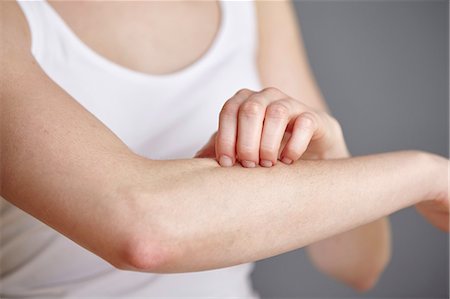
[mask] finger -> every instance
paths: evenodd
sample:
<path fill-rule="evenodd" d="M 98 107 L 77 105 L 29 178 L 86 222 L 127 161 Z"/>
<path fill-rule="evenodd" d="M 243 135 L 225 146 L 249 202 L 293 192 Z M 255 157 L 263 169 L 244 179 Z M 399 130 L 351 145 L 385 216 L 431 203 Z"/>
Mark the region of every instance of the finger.
<path fill-rule="evenodd" d="M 238 122 L 238 132 L 236 149 L 239 160 L 243 166 L 252 168 L 259 164 L 259 147 L 261 139 L 261 134 L 267 103 L 269 103 L 273 95 L 267 92 L 257 92 L 252 95 L 239 107 Z"/>
<path fill-rule="evenodd" d="M 216 158 L 220 165 L 227 167 L 234 165 L 236 158 L 237 125 L 238 119 L 238 113 L 240 105 L 251 95 L 255 92 L 247 89 L 241 89 L 231 98 L 223 106 L 219 116 L 219 126 L 215 144 Z"/>
<path fill-rule="evenodd" d="M 270 103 L 266 109 L 260 145 L 260 165 L 264 167 L 270 167 L 276 164 L 283 137 L 290 119 L 295 112 L 289 99 L 283 99 Z"/>
<path fill-rule="evenodd" d="M 281 161 L 286 164 L 290 164 L 294 161 L 298 160 L 303 154 L 306 150 L 310 142 L 314 137 L 314 135 L 320 133 L 319 130 L 318 117 L 314 113 L 308 112 L 304 112 L 297 117 L 294 121 L 292 130 L 291 137 L 282 152 L 281 157 Z"/>
<path fill-rule="evenodd" d="M 291 137 L 291 133 L 287 131 L 285 131 L 285 132 L 282 139 L 279 151 L 277 157 L 278 160 L 281 160 L 281 156 L 284 149 L 286 145 Z"/>
<path fill-rule="evenodd" d="M 248 98 L 239 108 L 238 120 L 237 153 L 239 160 L 243 166 L 252 168 L 259 164 L 259 151 L 262 131 L 266 108 L 267 104 L 280 98 L 284 94 L 273 88 L 267 88 L 259 92 L 255 93 Z"/>
<path fill-rule="evenodd" d="M 449 215 L 447 211 L 447 213 L 439 212 L 441 213 L 430 212 L 416 206 L 416 209 L 420 215 L 421 215 L 430 223 L 439 229 L 445 232 L 449 232 Z"/>

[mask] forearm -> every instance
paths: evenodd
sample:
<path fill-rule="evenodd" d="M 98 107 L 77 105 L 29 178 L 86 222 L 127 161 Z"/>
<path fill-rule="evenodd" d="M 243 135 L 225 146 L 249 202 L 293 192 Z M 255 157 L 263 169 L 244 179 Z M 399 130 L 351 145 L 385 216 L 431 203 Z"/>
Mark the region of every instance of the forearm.
<path fill-rule="evenodd" d="M 312 244 L 307 247 L 307 251 L 312 261 L 319 270 L 335 279 L 361 291 L 367 290 L 373 287 L 390 260 L 391 244 L 390 228 L 388 216 L 377 220 Z M 346 158 L 351 157 L 344 142 L 333 151 L 328 157 L 332 159 L 339 158 Z"/>
<path fill-rule="evenodd" d="M 151 162 L 151 167 L 139 182 L 132 208 L 139 217 L 134 223 L 134 231 L 139 237 L 136 244 L 130 245 L 128 254 L 137 269 L 162 272 L 192 271 L 223 267 L 265 258 L 298 248 L 367 223 L 424 199 L 431 188 L 428 177 L 436 174 L 424 172 L 429 166 L 421 169 L 418 165 L 427 165 L 428 156 L 414 152 L 401 152 L 342 160 L 324 161 L 300 161 L 290 166 L 278 165 L 270 169 L 258 168 L 250 170 L 237 167 L 220 169 L 214 161 L 208 159 L 185 161 Z M 156 253 L 164 261 L 156 265 L 150 260 L 146 261 L 146 257 Z M 156 171 L 161 178 L 152 179 Z M 147 171 L 143 162 L 141 172 Z M 148 227 L 155 227 L 157 231 L 150 231 Z"/>
<path fill-rule="evenodd" d="M 428 192 L 438 189 L 430 176 L 438 176 L 435 162 L 431 155 L 414 152 L 403 152 L 331 161 L 300 161 L 288 166 L 280 163 L 271 168 L 246 169 L 238 166 L 223 169 L 213 159 L 198 159 L 167 161 L 154 161 L 135 156 L 114 142 L 107 146 L 98 146 L 102 130 L 98 129 L 96 141 L 90 142 L 85 135 L 75 135 L 79 137 L 67 143 L 48 137 L 21 139 L 11 138 L 2 149 L 8 159 L 2 161 L 2 195 L 19 207 L 120 268 L 157 272 L 179 272 L 218 268 L 261 259 L 301 247 L 372 221 L 431 196 Z M 61 127 L 48 127 L 50 135 L 68 136 L 53 132 Z M 102 136 L 103 144 L 111 138 Z M 65 121 L 70 122 L 68 114 Z"/>

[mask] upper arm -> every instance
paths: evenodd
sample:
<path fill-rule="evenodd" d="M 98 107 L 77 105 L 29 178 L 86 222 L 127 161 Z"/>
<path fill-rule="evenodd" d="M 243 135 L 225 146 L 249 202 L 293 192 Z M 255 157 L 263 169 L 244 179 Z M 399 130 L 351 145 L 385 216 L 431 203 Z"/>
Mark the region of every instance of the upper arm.
<path fill-rule="evenodd" d="M 126 191 L 127 176 L 132 170 L 131 161 L 134 157 L 125 145 L 99 121 L 45 75 L 30 52 L 30 38 L 26 22 L 16 2 L 5 1 L 0 3 L 2 14 L 2 52 L 0 60 L 2 66 L 1 77 L 2 86 L 1 90 L 0 131 L 1 149 L 1 195 L 10 202 L 111 262 L 116 259 L 114 249 L 123 230 L 119 223 L 126 220 L 123 212 L 126 206 L 120 204 L 119 194 Z M 111 235 L 101 233 L 111 231 Z"/>
<path fill-rule="evenodd" d="M 259 37 L 258 52 L 258 65 L 262 84 L 266 87 L 273 86 L 280 89 L 294 98 L 301 101 L 306 104 L 317 109 L 326 110 L 327 108 L 310 67 L 306 52 L 298 26 L 293 5 L 290 1 L 257 1 L 256 6 L 258 21 L 258 33 Z"/>

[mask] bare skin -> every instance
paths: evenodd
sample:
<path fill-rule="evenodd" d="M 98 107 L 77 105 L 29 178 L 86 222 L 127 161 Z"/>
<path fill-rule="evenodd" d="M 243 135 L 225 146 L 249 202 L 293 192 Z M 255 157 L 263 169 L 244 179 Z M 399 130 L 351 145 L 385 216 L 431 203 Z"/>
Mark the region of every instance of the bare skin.
<path fill-rule="evenodd" d="M 211 158 L 171 161 L 149 161 L 136 156 L 106 128 L 43 74 L 31 55 L 27 25 L 15 3 L 2 3 L 2 24 L 5 29 L 1 63 L 6 68 L 2 71 L 1 148 L 2 196 L 20 208 L 46 223 L 119 268 L 158 272 L 192 271 L 215 268 L 253 261 L 312 244 L 309 252 L 320 269 L 357 288 L 364 289 L 374 282 L 388 260 L 389 233 L 385 219 L 377 220 L 399 209 L 419 203 L 430 221 L 437 221 L 444 229 L 443 221 L 448 220 L 447 159 L 420 152 L 403 152 L 329 161 L 297 161 L 289 166 L 278 163 L 270 168 L 247 169 L 238 166 L 222 168 Z M 99 26 L 95 34 L 102 34 L 107 44 L 89 45 L 103 55 L 130 68 L 149 73 L 166 73 L 187 66 L 201 56 L 216 32 L 208 28 L 181 55 L 165 51 L 201 23 L 208 22 L 210 28 L 217 28 L 219 15 L 215 2 L 201 2 L 195 7 L 174 3 L 160 9 L 180 22 L 177 26 L 185 28 L 177 40 L 177 29 L 162 43 L 150 43 L 124 48 L 122 43 L 114 43 L 115 32 L 126 34 L 152 26 L 129 27 L 129 16 L 144 11 L 144 7 L 95 8 L 93 2 L 77 2 L 53 4 L 81 38 L 89 43 L 88 30 L 75 22 L 77 14 L 84 13 L 86 25 L 100 15 L 106 23 L 109 13 L 124 12 L 109 26 Z M 291 96 L 317 109 L 327 110 L 307 66 L 300 44 L 280 56 L 263 38 L 260 53 L 261 78 L 265 86 L 276 86 Z M 283 29 L 291 34 L 296 31 L 291 19 L 286 15 L 281 19 L 291 25 L 274 26 L 268 15 L 273 8 L 261 5 L 258 11 L 266 40 L 278 38 L 280 44 L 295 41 L 279 32 Z M 162 37 L 154 33 L 137 31 L 136 36 L 145 35 L 160 41 Z M 379 247 L 367 245 L 370 240 L 378 240 Z M 348 154 L 343 151 L 334 158 L 345 158 Z M 351 257 L 345 254 L 347 247 L 353 250 Z M 169 24 L 158 24 L 159 28 L 170 28 Z M 150 6 L 160 2 L 142 2 Z M 278 14 L 289 13 L 286 7 Z M 164 60 L 172 62 L 165 65 L 159 63 Z M 204 19 L 205 11 L 213 12 Z M 147 7 L 147 14 L 156 8 Z M 117 53 L 107 51 L 118 47 Z M 314 243 L 334 235 L 331 239 Z M 432 212 L 437 209 L 440 216 Z"/>

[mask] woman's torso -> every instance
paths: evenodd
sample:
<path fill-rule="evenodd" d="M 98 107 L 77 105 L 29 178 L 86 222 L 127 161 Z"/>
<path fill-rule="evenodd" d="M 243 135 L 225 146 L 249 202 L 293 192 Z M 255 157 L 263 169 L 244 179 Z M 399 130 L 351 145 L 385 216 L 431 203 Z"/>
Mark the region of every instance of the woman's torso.
<path fill-rule="evenodd" d="M 32 53 L 43 70 L 50 78 L 108 127 L 137 154 L 154 159 L 190 158 L 202 147 L 217 128 L 218 113 L 224 102 L 240 88 L 260 89 L 256 62 L 256 17 L 252 2 L 220 2 L 220 10 L 214 2 L 197 3 L 185 8 L 183 3 L 169 3 L 167 7 L 155 7 L 164 2 L 131 2 L 141 7 L 118 7 L 126 2 L 119 2 L 111 9 L 112 2 L 101 2 L 89 8 L 94 2 L 55 3 L 53 7 L 45 2 L 21 2 L 20 4 L 29 24 L 32 38 Z M 249 297 L 254 296 L 249 283 L 250 264 L 203 272 L 165 275 L 120 271 L 0 198 L 1 232 L 0 263 L 1 291 L 2 298 L 15 297 L 48 297 L 117 296 L 127 298 L 134 296 L 164 297 L 183 296 Z M 165 23 L 169 29 L 166 33 L 160 30 Z M 165 18 L 158 17 L 157 8 Z M 148 31 L 139 29 L 144 26 Z"/>

